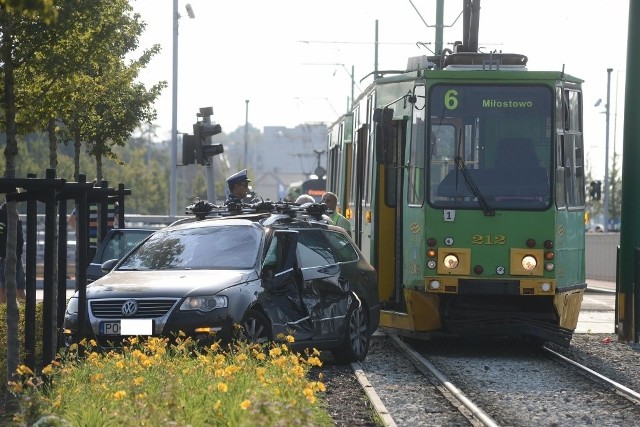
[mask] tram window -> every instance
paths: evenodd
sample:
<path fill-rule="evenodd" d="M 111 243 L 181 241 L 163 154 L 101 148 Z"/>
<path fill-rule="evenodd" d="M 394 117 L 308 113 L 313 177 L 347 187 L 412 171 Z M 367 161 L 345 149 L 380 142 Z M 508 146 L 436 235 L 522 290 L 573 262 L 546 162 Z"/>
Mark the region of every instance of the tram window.
<path fill-rule="evenodd" d="M 425 102 L 425 86 L 415 86 L 414 93 L 416 100 L 413 109 L 413 114 L 410 149 L 409 168 L 408 203 L 412 205 L 422 205 L 424 201 L 425 161 L 425 138 L 426 124 L 425 117 L 426 113 Z"/>
<path fill-rule="evenodd" d="M 556 171 L 556 206 L 559 208 L 564 208 L 566 205 L 565 191 L 564 166 L 564 135 L 558 135 L 557 140 L 557 151 L 556 149 L 557 163 L 558 165 Z"/>

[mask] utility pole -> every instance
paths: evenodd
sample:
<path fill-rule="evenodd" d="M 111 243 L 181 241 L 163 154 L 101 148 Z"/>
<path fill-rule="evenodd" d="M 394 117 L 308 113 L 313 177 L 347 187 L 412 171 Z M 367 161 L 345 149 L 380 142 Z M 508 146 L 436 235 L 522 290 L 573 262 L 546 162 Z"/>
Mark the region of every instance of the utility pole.
<path fill-rule="evenodd" d="M 178 0 L 173 0 L 173 50 L 172 73 L 172 125 L 170 155 L 171 159 L 170 172 L 170 208 L 169 217 L 175 218 L 177 211 L 177 137 L 178 133 L 177 128 L 177 122 L 178 70 L 178 34 L 179 20 L 181 16 L 178 11 Z M 189 18 L 194 19 L 195 15 L 193 9 L 190 4 L 186 4 L 186 8 Z"/>
<path fill-rule="evenodd" d="M 609 131 L 610 123 L 610 88 L 612 68 L 607 68 L 607 98 L 605 108 L 606 124 L 605 147 L 605 165 L 604 188 L 604 201 L 603 205 L 604 213 L 604 232 L 609 232 L 609 206 L 610 200 L 609 177 L 609 137 L 610 129 Z"/>

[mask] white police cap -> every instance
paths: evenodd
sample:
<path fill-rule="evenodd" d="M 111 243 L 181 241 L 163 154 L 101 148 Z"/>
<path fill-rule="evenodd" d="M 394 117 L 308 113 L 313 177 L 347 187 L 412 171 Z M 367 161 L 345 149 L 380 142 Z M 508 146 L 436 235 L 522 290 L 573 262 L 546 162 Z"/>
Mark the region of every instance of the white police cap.
<path fill-rule="evenodd" d="M 229 187 L 230 186 L 242 182 L 251 182 L 247 175 L 247 169 L 244 169 L 228 177 L 226 181 Z"/>

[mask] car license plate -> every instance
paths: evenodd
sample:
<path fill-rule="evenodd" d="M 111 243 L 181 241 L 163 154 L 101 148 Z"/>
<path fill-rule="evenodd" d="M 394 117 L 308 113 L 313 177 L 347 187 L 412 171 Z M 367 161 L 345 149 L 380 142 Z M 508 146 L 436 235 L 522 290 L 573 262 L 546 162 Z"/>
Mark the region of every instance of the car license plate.
<path fill-rule="evenodd" d="M 99 335 L 153 335 L 153 319 L 123 319 L 121 320 L 100 322 L 99 327 Z"/>

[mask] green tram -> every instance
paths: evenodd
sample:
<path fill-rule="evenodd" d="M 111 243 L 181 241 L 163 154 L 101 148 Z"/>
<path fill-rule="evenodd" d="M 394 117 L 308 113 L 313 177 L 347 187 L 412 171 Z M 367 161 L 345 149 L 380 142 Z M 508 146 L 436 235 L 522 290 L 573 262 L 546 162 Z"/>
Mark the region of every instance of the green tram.
<path fill-rule="evenodd" d="M 329 127 L 327 189 L 339 195 L 339 208 L 351 223 L 354 240 L 378 272 L 380 300 L 383 304 L 380 325 L 399 334 L 425 338 L 442 333 L 457 336 L 509 336 L 568 345 L 575 330 L 585 288 L 584 223 L 584 161 L 581 80 L 559 71 L 528 71 L 526 56 L 515 54 L 452 53 L 443 59 L 441 68 L 425 57 L 410 59 L 407 72 L 389 75 L 382 72 L 353 104 L 353 109 Z"/>

